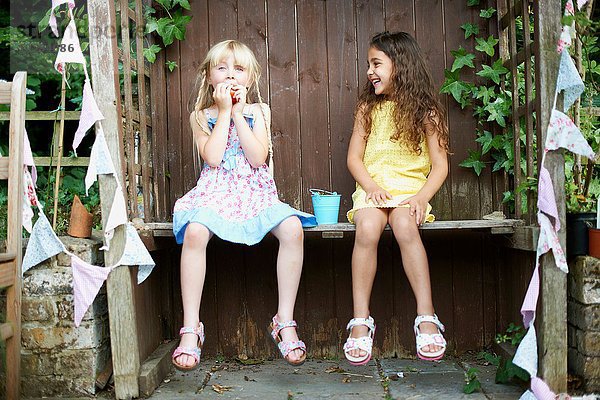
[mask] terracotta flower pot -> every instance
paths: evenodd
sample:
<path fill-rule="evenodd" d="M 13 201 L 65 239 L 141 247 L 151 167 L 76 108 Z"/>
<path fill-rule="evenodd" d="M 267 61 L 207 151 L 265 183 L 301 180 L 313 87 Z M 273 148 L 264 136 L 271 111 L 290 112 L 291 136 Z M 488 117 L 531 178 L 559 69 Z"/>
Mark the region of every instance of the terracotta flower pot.
<path fill-rule="evenodd" d="M 84 238 L 88 238 L 91 236 L 93 216 L 83 205 L 77 195 L 75 195 L 72 206 L 71 211 L 69 226 L 67 233 L 73 237 Z"/>
<path fill-rule="evenodd" d="M 600 259 L 600 229 L 590 227 L 588 231 L 589 235 L 589 250 L 588 254 L 593 257 Z"/>

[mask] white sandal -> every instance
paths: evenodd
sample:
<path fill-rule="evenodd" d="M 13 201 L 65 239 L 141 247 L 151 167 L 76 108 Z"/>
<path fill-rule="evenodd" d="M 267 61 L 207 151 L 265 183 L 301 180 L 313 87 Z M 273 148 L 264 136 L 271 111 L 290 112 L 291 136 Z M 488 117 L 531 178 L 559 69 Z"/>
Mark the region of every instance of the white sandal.
<path fill-rule="evenodd" d="M 351 365 L 359 366 L 368 363 L 371 358 L 372 353 L 373 339 L 376 327 L 373 319 L 370 315 L 368 318 L 354 318 L 349 321 L 346 328 L 349 332 L 349 336 L 343 347 L 345 356 Z M 369 330 L 368 336 L 365 336 L 357 338 L 351 338 L 351 332 L 352 328 L 361 325 L 366 326 Z M 350 351 L 359 349 L 368 353 L 363 356 L 354 357 L 349 354 Z"/>
<path fill-rule="evenodd" d="M 445 327 L 439 320 L 436 314 L 431 315 L 419 315 L 415 318 L 414 325 L 414 330 L 416 338 L 416 347 L 417 357 L 423 360 L 434 361 L 441 359 L 444 355 L 446 349 L 447 343 L 441 332 L 445 332 Z M 421 333 L 419 329 L 419 325 L 424 322 L 429 322 L 435 324 L 438 328 L 439 333 L 433 334 Z M 433 345 L 441 347 L 441 349 L 435 352 L 423 352 L 422 348 L 429 345 Z"/>

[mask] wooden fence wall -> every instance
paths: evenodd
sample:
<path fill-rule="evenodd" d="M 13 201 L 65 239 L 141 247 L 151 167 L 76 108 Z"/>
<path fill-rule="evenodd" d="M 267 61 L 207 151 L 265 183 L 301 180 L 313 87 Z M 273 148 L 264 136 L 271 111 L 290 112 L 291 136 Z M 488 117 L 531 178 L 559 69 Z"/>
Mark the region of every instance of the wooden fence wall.
<path fill-rule="evenodd" d="M 401 30 L 413 33 L 423 50 L 438 88 L 444 80 L 444 68 L 453 65 L 450 51 L 461 47 L 474 52 L 474 39 L 465 40 L 462 23 L 480 23 L 480 36 L 492 30 L 479 16 L 479 9 L 466 7 L 466 0 L 193 0 L 185 41 L 174 44 L 159 56 L 151 71 L 153 164 L 157 221 L 170 221 L 174 201 L 192 188 L 197 179 L 192 156 L 192 136 L 188 121 L 191 93 L 197 68 L 212 44 L 234 37 L 248 44 L 255 52 L 264 73 L 260 92 L 272 108 L 275 176 L 281 199 L 295 207 L 312 212 L 308 188 L 332 189 L 342 194 L 341 222 L 350 206 L 354 182 L 346 167 L 346 154 L 357 96 L 366 80 L 366 53 L 369 40 L 376 32 Z M 478 232 L 425 232 L 423 236 L 431 264 L 434 299 L 438 314 L 447 327 L 451 350 L 460 351 L 480 348 L 511 322 L 519 322 L 518 310 L 532 269 L 531 253 L 502 249 L 495 244 L 495 237 Z M 200 316 L 207 326 L 206 354 L 259 356 L 274 353 L 265 328 L 277 305 L 275 266 L 277 242 L 269 236 L 254 248 L 226 243 L 216 238 L 209 244 L 208 269 Z M 310 233 L 306 235 L 304 269 L 296 312 L 301 334 L 313 356 L 338 355 L 346 335 L 343 330 L 352 312 L 350 261 L 354 235 L 331 240 Z M 438 219 L 475 219 L 500 208 L 500 197 L 488 166 L 480 177 L 458 165 L 475 145 L 475 125 L 471 112 L 442 96 L 447 107 L 451 141 L 450 176 L 432 203 Z M 414 298 L 402 269 L 399 251 L 390 233 L 385 233 L 380 244 L 379 269 L 374 288 L 372 313 L 378 324 L 376 346 L 383 355 L 415 354 L 412 327 L 415 310 Z M 174 299 L 174 314 L 181 313 L 178 284 L 178 249 L 158 268 L 171 268 Z M 176 61 L 179 67 L 172 72 L 165 72 L 165 60 Z"/>

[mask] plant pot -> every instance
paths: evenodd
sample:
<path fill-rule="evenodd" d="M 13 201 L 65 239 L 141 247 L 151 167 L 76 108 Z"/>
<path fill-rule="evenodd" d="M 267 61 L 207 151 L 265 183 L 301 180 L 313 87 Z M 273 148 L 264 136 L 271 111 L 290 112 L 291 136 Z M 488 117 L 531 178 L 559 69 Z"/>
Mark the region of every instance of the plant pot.
<path fill-rule="evenodd" d="M 579 255 L 588 255 L 589 242 L 588 227 L 593 227 L 596 223 L 596 212 L 587 212 L 585 213 L 567 213 L 566 218 L 567 225 L 566 230 L 567 253 L 568 259 Z"/>
<path fill-rule="evenodd" d="M 591 227 L 588 229 L 589 239 L 589 250 L 588 254 L 593 257 L 600 259 L 600 229 L 599 229 Z"/>
<path fill-rule="evenodd" d="M 67 234 L 73 237 L 84 238 L 88 238 L 91 236 L 93 216 L 83 205 L 77 195 L 75 195 L 72 206 L 71 211 L 69 226 Z"/>

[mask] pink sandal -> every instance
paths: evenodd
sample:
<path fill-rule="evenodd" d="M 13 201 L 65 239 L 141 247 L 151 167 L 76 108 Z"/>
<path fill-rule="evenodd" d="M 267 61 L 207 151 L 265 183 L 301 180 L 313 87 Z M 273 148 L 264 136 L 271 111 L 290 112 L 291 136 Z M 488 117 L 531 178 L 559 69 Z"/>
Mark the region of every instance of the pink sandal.
<path fill-rule="evenodd" d="M 418 315 L 415 319 L 414 326 L 414 330 L 416 338 L 416 345 L 417 357 L 423 360 L 432 361 L 440 360 L 444 355 L 446 349 L 447 343 L 441 332 L 445 332 L 445 327 L 439 320 L 436 314 L 431 315 Z M 438 328 L 438 334 L 431 334 L 421 333 L 419 329 L 419 325 L 424 322 L 429 322 L 435 324 Z M 435 352 L 423 352 L 422 348 L 429 345 L 433 345 L 441 347 L 441 349 Z"/>
<path fill-rule="evenodd" d="M 195 348 L 188 348 L 180 346 L 176 348 L 172 355 L 172 363 L 176 369 L 184 372 L 188 372 L 194 370 L 198 368 L 201 354 L 201 345 L 202 347 L 205 339 L 203 322 L 200 322 L 198 327 L 194 328 L 190 327 L 182 327 L 179 332 L 180 337 L 185 334 L 195 334 L 198 338 L 198 342 Z M 195 362 L 192 366 L 183 366 L 177 363 L 176 358 L 184 354 L 190 356 L 194 358 Z"/>
<path fill-rule="evenodd" d="M 349 336 L 344 345 L 344 353 L 346 358 L 351 365 L 359 366 L 367 364 L 371 360 L 373 341 L 376 327 L 373 319 L 370 315 L 368 318 L 354 318 L 349 321 L 346 328 L 349 332 Z M 363 325 L 369 329 L 368 336 L 365 336 L 357 338 L 352 338 L 351 333 L 352 327 Z M 353 350 L 362 350 L 366 352 L 364 356 L 353 357 L 348 353 Z"/>
<path fill-rule="evenodd" d="M 271 324 L 269 326 L 269 332 L 274 342 L 277 346 L 283 358 L 292 366 L 300 366 L 305 362 L 307 350 L 304 342 L 300 340 L 296 341 L 283 341 L 279 334 L 282 329 L 289 327 L 297 327 L 297 324 L 295 320 L 284 322 L 280 322 L 277 317 L 277 315 L 275 315 L 272 320 Z M 298 349 L 304 353 L 301 359 L 295 362 L 291 362 L 287 357 L 289 353 Z"/>

